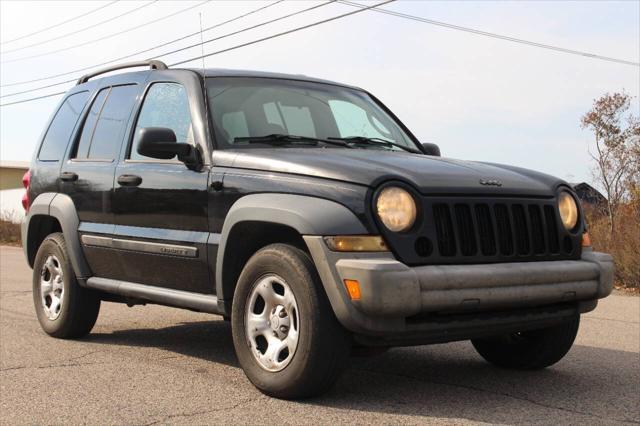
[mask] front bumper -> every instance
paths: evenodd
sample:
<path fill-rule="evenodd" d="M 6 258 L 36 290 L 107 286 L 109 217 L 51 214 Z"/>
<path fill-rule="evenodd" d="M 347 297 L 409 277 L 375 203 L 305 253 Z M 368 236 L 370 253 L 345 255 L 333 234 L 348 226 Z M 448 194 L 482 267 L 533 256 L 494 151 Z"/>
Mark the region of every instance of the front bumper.
<path fill-rule="evenodd" d="M 398 261 L 389 253 L 337 253 L 329 250 L 321 237 L 309 236 L 305 239 L 335 313 L 341 323 L 348 329 L 356 333 L 368 335 L 382 335 L 401 332 L 420 332 L 420 327 L 416 327 L 416 318 L 431 316 L 438 319 L 460 317 L 476 320 L 483 313 L 508 312 L 512 314 L 553 306 L 573 307 L 579 311 L 592 310 L 596 303 L 588 303 L 611 294 L 613 283 L 613 261 L 610 255 L 584 250 L 581 260 L 528 262 L 468 265 L 433 265 L 410 267 Z M 361 292 L 361 300 L 351 301 L 342 282 L 346 279 L 359 280 Z M 429 328 L 426 320 L 424 328 Z"/>

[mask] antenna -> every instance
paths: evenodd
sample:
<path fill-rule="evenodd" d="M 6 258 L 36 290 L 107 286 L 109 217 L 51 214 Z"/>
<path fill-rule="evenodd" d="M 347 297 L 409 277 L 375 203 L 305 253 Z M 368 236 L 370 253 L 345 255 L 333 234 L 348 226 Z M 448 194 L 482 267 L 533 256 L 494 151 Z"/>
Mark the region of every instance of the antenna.
<path fill-rule="evenodd" d="M 201 41 L 201 49 L 202 59 L 203 79 L 204 77 L 205 65 L 204 54 L 204 50 L 203 43 L 204 45 L 203 35 L 202 16 L 202 12 L 199 12 L 200 35 Z"/>
<path fill-rule="evenodd" d="M 210 133 L 209 119 L 210 121 L 208 106 L 209 101 L 208 98 L 206 86 L 206 72 L 205 68 L 204 47 L 202 19 L 202 13 L 199 11 L 200 36 L 201 40 L 202 68 L 202 85 L 204 100 L 205 118 L 207 133 L 207 138 L 214 138 L 214 143 L 216 138 Z"/>

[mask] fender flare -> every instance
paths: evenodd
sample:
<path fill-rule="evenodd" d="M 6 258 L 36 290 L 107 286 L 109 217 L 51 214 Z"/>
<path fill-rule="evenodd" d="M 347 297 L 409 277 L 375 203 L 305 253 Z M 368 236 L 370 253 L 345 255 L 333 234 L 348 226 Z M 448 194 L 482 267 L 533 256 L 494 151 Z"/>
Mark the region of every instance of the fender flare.
<path fill-rule="evenodd" d="M 75 206 L 72 199 L 68 195 L 59 193 L 42 193 L 32 202 L 23 226 L 23 243 L 25 252 L 28 256 L 30 241 L 28 235 L 31 219 L 37 216 L 47 216 L 54 217 L 60 223 L 68 251 L 69 259 L 77 278 L 81 280 L 91 277 L 91 271 L 87 263 L 83 253 L 78 232 L 79 224 L 79 220 Z"/>
<path fill-rule="evenodd" d="M 230 299 L 229 295 L 224 295 L 223 270 L 227 240 L 234 226 L 239 223 L 248 221 L 273 223 L 287 226 L 296 230 L 301 236 L 310 235 L 363 235 L 369 233 L 361 222 L 353 212 L 343 205 L 331 200 L 308 196 L 289 194 L 263 193 L 244 196 L 235 202 L 229 210 L 224 222 L 217 253 L 215 270 L 216 294 L 220 300 Z"/>

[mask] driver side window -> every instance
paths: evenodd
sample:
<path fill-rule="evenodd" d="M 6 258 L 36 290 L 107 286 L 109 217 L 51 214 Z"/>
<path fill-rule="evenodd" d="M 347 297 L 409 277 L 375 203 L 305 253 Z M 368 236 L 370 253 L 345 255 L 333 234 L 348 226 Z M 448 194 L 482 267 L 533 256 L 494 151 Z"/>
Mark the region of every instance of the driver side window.
<path fill-rule="evenodd" d="M 134 137 L 129 157 L 132 160 L 150 160 L 151 158 L 143 156 L 137 152 L 138 138 L 138 132 L 140 128 L 151 127 L 161 127 L 168 128 L 174 131 L 178 143 L 187 143 L 194 146 L 193 129 L 188 101 L 188 96 L 185 89 L 181 84 L 175 83 L 154 83 L 148 90 L 139 114 L 135 129 Z"/>

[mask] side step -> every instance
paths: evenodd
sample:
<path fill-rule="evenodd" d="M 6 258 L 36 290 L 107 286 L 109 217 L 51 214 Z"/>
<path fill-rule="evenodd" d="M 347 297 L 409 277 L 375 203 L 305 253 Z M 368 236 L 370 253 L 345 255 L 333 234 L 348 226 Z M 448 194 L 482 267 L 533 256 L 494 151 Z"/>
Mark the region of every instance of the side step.
<path fill-rule="evenodd" d="M 222 314 L 221 310 L 218 306 L 218 298 L 215 296 L 164 288 L 123 281 L 96 277 L 91 277 L 86 282 L 86 287 L 127 297 L 145 300 L 153 303 L 196 310 L 202 312 L 206 312 L 216 314 Z"/>

